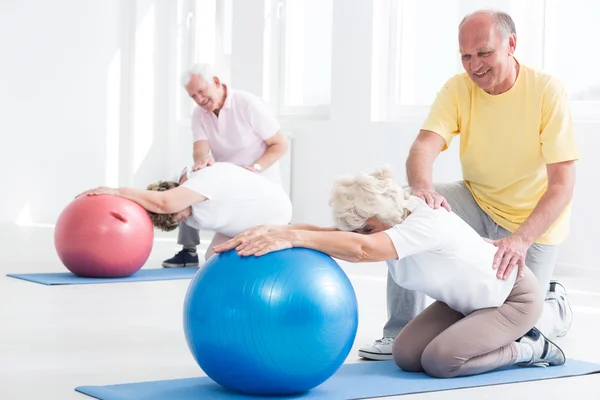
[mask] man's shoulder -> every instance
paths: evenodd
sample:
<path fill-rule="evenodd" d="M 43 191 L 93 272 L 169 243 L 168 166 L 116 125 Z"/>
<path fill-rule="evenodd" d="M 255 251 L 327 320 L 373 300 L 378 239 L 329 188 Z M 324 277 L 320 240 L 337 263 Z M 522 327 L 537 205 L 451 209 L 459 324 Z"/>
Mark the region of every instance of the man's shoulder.
<path fill-rule="evenodd" d="M 470 95 L 473 89 L 475 84 L 466 72 L 462 72 L 454 75 L 447 79 L 442 88 L 441 91 L 448 91 L 459 97 L 462 95 Z"/>
<path fill-rule="evenodd" d="M 459 87 L 469 87 L 473 85 L 474 83 L 470 77 L 469 76 L 467 72 L 459 72 L 461 73 L 457 73 L 452 76 L 447 80 L 447 84 Z"/>
<path fill-rule="evenodd" d="M 263 118 L 273 118 L 274 113 L 270 106 L 262 97 L 250 92 L 237 89 L 233 91 L 232 90 L 230 106 L 234 112 L 234 114 L 247 118 L 252 115 L 255 117 L 260 116 Z"/>
<path fill-rule="evenodd" d="M 544 91 L 548 89 L 555 90 L 563 90 L 564 88 L 563 82 L 556 76 L 551 73 L 540 68 L 525 64 L 520 64 L 528 84 L 528 86 L 534 86 L 537 90 Z"/>
<path fill-rule="evenodd" d="M 257 102 L 265 103 L 264 99 L 257 95 L 248 91 L 236 89 L 231 91 L 231 96 L 233 101 L 233 105 L 244 105 L 253 104 Z"/>

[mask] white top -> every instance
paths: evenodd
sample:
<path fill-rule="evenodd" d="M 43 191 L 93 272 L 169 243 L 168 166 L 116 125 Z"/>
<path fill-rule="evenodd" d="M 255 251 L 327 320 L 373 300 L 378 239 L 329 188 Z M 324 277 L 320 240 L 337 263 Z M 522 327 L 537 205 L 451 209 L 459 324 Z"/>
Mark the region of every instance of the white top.
<path fill-rule="evenodd" d="M 497 248 L 483 239 L 465 222 L 457 215 L 442 208 L 434 210 L 418 197 L 411 197 L 412 213 L 402 222 L 385 231 L 392 241 L 398 254 L 398 259 L 387 261 L 391 275 L 397 284 L 406 289 L 419 291 L 434 299 L 445 303 L 451 308 L 466 315 L 476 310 L 491 307 L 498 307 L 503 304 L 513 287 L 517 274 L 517 267 L 507 280 L 498 279 L 492 265 Z"/>
<path fill-rule="evenodd" d="M 185 221 L 188 225 L 197 229 L 207 229 L 232 237 L 253 227 L 264 224 L 271 224 L 286 225 L 290 223 L 292 215 L 292 205 L 290 199 L 281 186 L 258 174 L 231 163 L 217 163 L 197 171 L 188 173 L 188 180 L 181 185 L 204 195 L 208 200 L 192 204 L 192 216 Z"/>
<path fill-rule="evenodd" d="M 280 126 L 266 103 L 260 98 L 250 93 L 239 90 L 234 90 L 228 87 L 228 93 L 218 117 L 212 112 L 207 111 L 201 107 L 196 107 L 191 118 L 193 137 L 193 141 L 208 140 L 215 161 L 228 162 L 242 166 L 252 166 L 264 153 L 268 147 L 265 141 L 273 136 L 280 130 Z M 260 173 L 280 185 L 282 183 L 278 160 L 268 168 L 263 169 Z"/>

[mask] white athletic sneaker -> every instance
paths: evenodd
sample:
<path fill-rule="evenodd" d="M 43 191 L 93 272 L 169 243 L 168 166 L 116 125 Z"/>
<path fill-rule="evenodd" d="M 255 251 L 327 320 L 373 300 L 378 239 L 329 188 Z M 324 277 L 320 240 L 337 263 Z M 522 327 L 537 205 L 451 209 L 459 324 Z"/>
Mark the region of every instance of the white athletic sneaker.
<path fill-rule="evenodd" d="M 564 286 L 557 281 L 554 280 L 550 282 L 548 291 L 547 291 L 545 299 L 548 300 L 556 300 L 558 304 L 562 323 L 562 329 L 556 334 L 558 337 L 562 337 L 566 335 L 570 329 L 573 319 L 573 313 L 568 299 L 566 290 Z"/>
<path fill-rule="evenodd" d="M 392 360 L 392 346 L 395 338 L 387 337 L 383 337 L 383 338 L 376 340 L 373 344 L 365 346 L 359 349 L 358 353 L 359 357 L 360 357 L 372 360 Z"/>
<path fill-rule="evenodd" d="M 554 343 L 545 337 L 538 329 L 534 327 L 517 341 L 521 343 L 530 345 L 533 350 L 533 356 L 531 361 L 519 363 L 516 365 L 523 366 L 535 365 L 540 366 L 558 366 L 562 365 L 567 361 L 564 352 Z"/>

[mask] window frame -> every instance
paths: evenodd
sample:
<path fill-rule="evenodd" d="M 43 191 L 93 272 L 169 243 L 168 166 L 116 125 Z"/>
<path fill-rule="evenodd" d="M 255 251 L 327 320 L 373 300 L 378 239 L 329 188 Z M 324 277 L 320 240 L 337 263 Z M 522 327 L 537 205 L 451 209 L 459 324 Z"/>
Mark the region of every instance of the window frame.
<path fill-rule="evenodd" d="M 375 0 L 376 2 L 384 1 L 378 5 L 383 6 L 373 18 L 383 18 L 386 13 L 389 17 L 385 26 L 386 33 L 382 32 L 381 27 L 374 27 L 373 41 L 383 41 L 387 54 L 378 55 L 385 58 L 384 67 L 376 65 L 375 52 L 373 63 L 374 71 L 381 73 L 383 77 L 374 77 L 373 84 L 378 86 L 373 89 L 375 93 L 372 97 L 372 120 L 390 122 L 424 120 L 434 100 L 433 97 L 428 105 L 403 105 L 396 101 L 402 89 L 400 84 L 401 76 L 402 49 L 400 45 L 402 41 L 402 10 L 404 0 Z M 600 100 L 570 100 L 571 112 L 575 120 L 590 120 L 595 121 L 600 120 Z M 541 69 L 545 69 L 546 63 L 544 56 L 547 51 L 546 37 L 549 26 L 548 20 L 550 11 L 547 7 L 548 0 L 542 0 L 539 5 L 539 12 L 543 13 L 541 30 L 539 33 L 541 40 L 539 51 L 535 58 Z M 527 7 L 532 5 L 528 4 L 515 2 L 517 6 Z M 380 29 L 377 34 L 376 29 Z"/>
<path fill-rule="evenodd" d="M 200 44 L 198 37 L 197 30 L 201 21 L 196 16 L 201 13 L 201 0 L 177 0 L 174 25 L 175 25 L 175 59 L 172 64 L 175 71 L 175 80 L 177 89 L 175 110 L 176 114 L 176 121 L 185 125 L 191 118 L 196 105 L 181 86 L 180 78 L 183 71 L 199 60 Z M 215 57 L 213 65 L 217 74 L 227 83 L 230 79 L 231 71 L 231 54 L 224 54 L 224 44 L 225 14 L 226 8 L 223 0 L 214 0 L 216 17 L 215 24 Z M 180 35 L 183 40 L 179 41 Z"/>
<path fill-rule="evenodd" d="M 285 17 L 285 9 L 287 0 L 265 0 L 265 26 L 264 49 L 265 53 L 263 59 L 267 68 L 263 69 L 264 93 L 265 99 L 270 103 L 278 117 L 282 119 L 328 119 L 330 115 L 331 104 L 314 105 L 290 106 L 284 103 L 286 87 L 285 80 L 287 53 L 285 42 L 286 24 Z"/>

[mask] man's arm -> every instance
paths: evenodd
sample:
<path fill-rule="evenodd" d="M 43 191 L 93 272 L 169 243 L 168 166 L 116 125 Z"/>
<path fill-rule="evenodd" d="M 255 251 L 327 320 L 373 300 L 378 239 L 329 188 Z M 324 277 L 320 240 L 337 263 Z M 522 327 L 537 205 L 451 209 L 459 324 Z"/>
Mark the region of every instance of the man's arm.
<path fill-rule="evenodd" d="M 194 165 L 206 164 L 208 160 L 212 158 L 210 154 L 210 146 L 208 140 L 198 140 L 193 143 L 193 155 Z"/>
<path fill-rule="evenodd" d="M 412 145 L 406 162 L 407 176 L 409 185 L 416 190 L 433 190 L 432 174 L 432 170 L 434 162 L 437 157 L 446 143 L 442 137 L 434 132 L 425 130 L 421 130 Z"/>
<path fill-rule="evenodd" d="M 541 197 L 533 211 L 521 226 L 515 231 L 514 235 L 520 237 L 530 246 L 552 226 L 564 210 L 568 203 L 572 200 L 575 182 L 575 161 L 566 161 L 551 164 L 547 164 L 548 188 L 544 195 Z"/>
<path fill-rule="evenodd" d="M 258 159 L 255 162 L 259 164 L 264 169 L 270 166 L 282 157 L 287 152 L 288 148 L 288 143 L 286 138 L 284 134 L 279 130 L 276 134 L 265 140 L 268 147 L 263 155 Z"/>
<path fill-rule="evenodd" d="M 576 145 L 575 134 L 569 103 L 568 94 L 561 82 L 557 80 L 551 80 L 544 92 L 542 112 L 542 123 L 540 135 L 540 140 L 542 155 L 546 163 L 548 186 L 545 192 L 530 215 L 520 227 L 516 230 L 515 235 L 531 245 L 550 228 L 559 217 L 573 197 L 575 181 L 575 162 L 580 156 Z"/>
<path fill-rule="evenodd" d="M 546 191 L 537 203 L 531 214 L 512 235 L 493 242 L 499 248 L 494 259 L 493 268 L 497 270 L 497 278 L 507 279 L 516 265 L 519 269 L 519 276 L 523 277 L 523 271 L 528 248 L 554 224 L 572 198 L 574 189 L 575 177 L 575 167 L 574 163 L 579 157 L 569 102 L 568 94 L 559 80 L 553 79 L 548 84 L 544 90 L 541 118 L 540 142 L 541 152 L 546 164 L 548 185 Z"/>
<path fill-rule="evenodd" d="M 435 160 L 446 144 L 445 139 L 441 136 L 434 132 L 426 130 L 421 130 L 412 145 L 406 162 L 407 178 L 414 195 L 419 197 L 427 203 L 431 207 L 435 209 L 442 207 L 450 211 L 450 206 L 444 197 L 435 192 L 432 180 L 432 171 Z"/>

